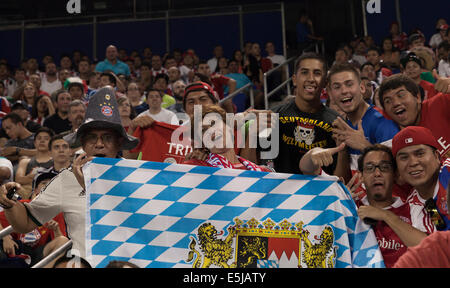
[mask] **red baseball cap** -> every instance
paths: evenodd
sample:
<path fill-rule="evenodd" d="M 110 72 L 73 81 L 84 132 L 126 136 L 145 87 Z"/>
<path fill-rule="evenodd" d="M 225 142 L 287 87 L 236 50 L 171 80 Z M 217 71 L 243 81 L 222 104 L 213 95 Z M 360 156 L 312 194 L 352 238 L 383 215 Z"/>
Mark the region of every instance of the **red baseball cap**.
<path fill-rule="evenodd" d="M 393 137 L 392 142 L 392 152 L 394 157 L 396 157 L 396 154 L 402 149 L 409 146 L 418 145 L 425 144 L 423 145 L 428 145 L 437 149 L 439 149 L 439 145 L 436 140 L 431 131 L 427 128 L 419 126 L 408 126 L 400 131 Z"/>

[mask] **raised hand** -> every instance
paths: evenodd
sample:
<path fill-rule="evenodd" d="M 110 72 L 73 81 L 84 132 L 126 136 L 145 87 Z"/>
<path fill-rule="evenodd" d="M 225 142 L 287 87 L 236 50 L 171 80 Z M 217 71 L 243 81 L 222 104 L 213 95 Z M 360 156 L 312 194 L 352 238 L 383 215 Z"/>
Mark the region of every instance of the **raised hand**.
<path fill-rule="evenodd" d="M 355 201 L 360 199 L 360 194 L 361 196 L 364 192 L 365 191 L 361 191 L 357 193 L 356 194 L 356 190 L 360 187 L 362 183 L 361 178 L 361 174 L 358 172 L 353 175 L 353 176 L 350 180 L 346 185 L 346 186 L 350 193 L 352 197 Z"/>
<path fill-rule="evenodd" d="M 333 138 L 340 142 L 344 142 L 348 146 L 354 149 L 361 151 L 365 148 L 372 144 L 366 139 L 362 125 L 362 119 L 358 123 L 358 129 L 354 129 L 349 126 L 343 119 L 339 117 L 333 123 Z"/>
<path fill-rule="evenodd" d="M 450 78 L 448 78 L 440 77 L 437 72 L 436 69 L 433 69 L 433 77 L 437 80 L 435 84 L 434 85 L 435 90 L 436 90 L 445 94 L 450 93 Z"/>
<path fill-rule="evenodd" d="M 341 143 L 338 147 L 329 148 L 325 149 L 317 147 L 318 149 L 314 148 L 311 153 L 311 159 L 314 165 L 317 166 L 322 167 L 331 165 L 333 162 L 333 155 L 345 149 L 346 146 L 345 143 Z"/>

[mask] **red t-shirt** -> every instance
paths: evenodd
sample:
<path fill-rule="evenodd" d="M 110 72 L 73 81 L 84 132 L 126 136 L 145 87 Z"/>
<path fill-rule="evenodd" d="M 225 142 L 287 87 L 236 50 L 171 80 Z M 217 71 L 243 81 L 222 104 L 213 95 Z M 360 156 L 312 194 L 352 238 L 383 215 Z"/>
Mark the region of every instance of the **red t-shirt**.
<path fill-rule="evenodd" d="M 444 231 L 442 232 L 436 232 L 431 234 L 423 240 L 419 245 L 408 248 L 406 253 L 402 255 L 395 264 L 393 268 L 450 268 L 450 231 Z"/>
<path fill-rule="evenodd" d="M 180 136 L 176 141 L 172 142 L 172 135 L 175 130 L 179 128 L 182 129 L 187 129 L 184 127 L 155 121 L 150 127 L 143 129 L 139 127 L 134 131 L 133 136 L 140 140 L 138 146 L 131 150 L 130 151 L 131 153 L 142 152 L 142 160 L 158 162 L 175 163 L 182 163 L 188 153 L 192 152 L 192 147 L 189 145 L 183 145 L 189 142 L 184 143 L 182 135 L 180 132 Z"/>
<path fill-rule="evenodd" d="M 134 131 L 133 136 L 139 139 L 139 145 L 130 151 L 131 153 L 142 152 L 142 160 L 158 162 L 175 163 L 181 163 L 184 161 L 187 154 L 193 151 L 191 144 L 191 139 L 183 139 L 183 131 L 191 128 L 188 126 L 179 126 L 155 121 L 151 126 L 144 129 L 139 127 Z M 234 145 L 235 143 L 235 152 L 238 156 L 240 152 L 239 144 L 242 143 L 242 138 L 240 133 L 235 129 Z M 174 133 L 176 129 L 176 135 Z"/>
<path fill-rule="evenodd" d="M 11 109 L 9 101 L 4 97 L 0 97 L 0 109 L 1 107 L 0 111 L 6 113 L 6 114 L 10 113 Z"/>
<path fill-rule="evenodd" d="M 429 99 L 433 97 L 438 93 L 435 89 L 433 84 L 427 81 L 423 80 L 421 80 L 419 84 L 424 90 L 425 94 L 424 100 L 425 100 Z"/>
<path fill-rule="evenodd" d="M 450 157 L 450 135 L 450 94 L 445 94 L 439 93 L 430 99 L 423 101 L 421 111 L 421 118 L 418 126 L 426 127 L 431 130 L 437 141 L 440 146 L 440 149 L 438 149 L 440 155 L 448 155 L 445 157 Z"/>
<path fill-rule="evenodd" d="M 228 83 L 230 79 L 231 78 L 221 75 L 222 74 L 213 73 L 211 76 L 212 87 L 217 93 L 219 97 L 219 99 L 223 99 L 224 97 L 224 87 L 229 84 Z"/>
<path fill-rule="evenodd" d="M 391 268 L 402 255 L 407 251 L 407 247 L 392 229 L 392 228 L 383 221 L 378 221 L 376 225 L 373 227 L 377 240 L 379 247 L 384 259 L 384 262 L 387 268 Z M 395 202 L 390 206 L 386 209 L 392 212 L 399 217 L 405 222 L 412 225 L 411 217 L 410 212 L 410 208 L 409 204 L 406 204 L 398 198 L 396 198 Z M 368 206 L 367 197 L 359 203 L 363 202 Z"/>
<path fill-rule="evenodd" d="M 271 68 L 272 70 L 273 65 L 271 60 L 267 58 L 261 58 L 260 62 L 261 68 L 263 72 L 264 73 L 270 70 Z"/>
<path fill-rule="evenodd" d="M 407 199 L 411 193 L 413 189 L 413 188 L 411 185 L 407 184 L 400 185 L 396 183 L 394 183 L 392 187 L 392 196 L 394 197 L 398 197 L 404 202 L 406 202 Z"/>

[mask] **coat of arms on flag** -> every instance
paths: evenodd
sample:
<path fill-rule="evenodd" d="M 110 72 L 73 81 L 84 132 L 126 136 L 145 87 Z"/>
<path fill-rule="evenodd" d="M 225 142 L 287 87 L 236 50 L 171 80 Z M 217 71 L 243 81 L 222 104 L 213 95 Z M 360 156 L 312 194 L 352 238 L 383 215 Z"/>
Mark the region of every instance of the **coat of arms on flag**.
<path fill-rule="evenodd" d="M 338 246 L 334 246 L 334 233 L 330 226 L 326 226 L 319 238 L 320 242 L 313 245 L 309 238 L 309 231 L 302 229 L 303 221 L 292 226 L 286 219 L 278 225 L 268 217 L 262 224 L 254 218 L 245 223 L 236 217 L 234 225 L 228 228 L 229 233 L 225 239 L 218 239 L 217 236 L 223 234 L 218 232 L 211 223 L 205 223 L 200 226 L 197 233 L 199 241 L 199 249 L 196 248 L 197 241 L 192 237 L 189 255 L 187 262 L 193 261 L 193 268 L 207 268 L 214 265 L 226 268 L 281 268 L 296 267 L 319 268 L 331 268 L 335 267 L 336 250 Z M 235 238 L 235 247 L 232 246 L 232 238 Z M 230 264 L 228 262 L 234 258 L 234 262 Z"/>
<path fill-rule="evenodd" d="M 373 230 L 358 218 L 355 205 L 348 192 L 336 177 L 316 177 L 292 174 L 272 173 L 120 159 L 96 158 L 84 169 L 87 192 L 87 222 L 89 228 L 87 232 L 86 253 L 88 260 L 96 267 L 104 267 L 112 260 L 130 261 L 141 267 L 262 267 L 266 268 L 303 267 L 385 267 Z"/>

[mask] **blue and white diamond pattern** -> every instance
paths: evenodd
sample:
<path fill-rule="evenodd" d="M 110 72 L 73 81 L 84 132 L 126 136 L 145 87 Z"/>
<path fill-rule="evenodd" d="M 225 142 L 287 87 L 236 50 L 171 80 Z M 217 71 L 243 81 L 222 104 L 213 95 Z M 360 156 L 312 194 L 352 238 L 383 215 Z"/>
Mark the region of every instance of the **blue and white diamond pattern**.
<path fill-rule="evenodd" d="M 122 260 L 134 263 L 141 267 L 191 267 L 192 263 L 186 263 L 191 239 L 196 233 L 199 226 L 206 222 L 213 224 L 219 232 L 224 230 L 223 238 L 228 234 L 226 229 L 236 217 L 244 221 L 255 218 L 262 222 L 268 218 L 278 223 L 286 219 L 292 223 L 304 222 L 304 228 L 319 236 L 325 225 L 331 226 L 335 234 L 335 243 L 338 247 L 337 252 L 336 267 L 385 267 L 373 231 L 357 217 L 356 207 L 344 186 L 334 177 L 315 177 L 291 174 L 269 173 L 130 160 L 102 158 L 96 158 L 84 168 L 88 200 L 87 219 L 89 226 L 86 255 L 96 267 L 104 267 L 112 260 Z M 260 266 L 273 267 L 273 263 L 261 261 Z"/>

